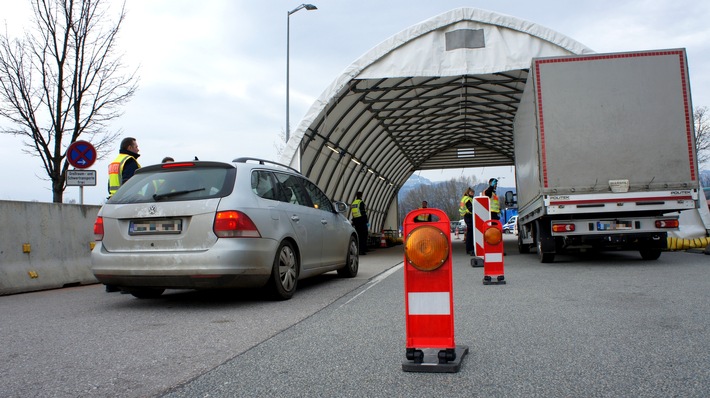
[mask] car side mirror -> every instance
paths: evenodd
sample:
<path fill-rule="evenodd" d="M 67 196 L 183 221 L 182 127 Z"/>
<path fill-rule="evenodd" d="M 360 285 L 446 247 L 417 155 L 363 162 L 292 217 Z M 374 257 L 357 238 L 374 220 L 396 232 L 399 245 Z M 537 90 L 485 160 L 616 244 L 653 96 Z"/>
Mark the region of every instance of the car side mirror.
<path fill-rule="evenodd" d="M 517 195 L 512 191 L 507 191 L 505 194 L 505 203 L 507 207 L 512 207 L 516 205 L 517 203 L 516 199 L 515 199 Z"/>
<path fill-rule="evenodd" d="M 341 214 L 346 213 L 349 209 L 348 205 L 345 203 L 340 201 L 336 201 L 334 202 L 333 202 L 336 212 Z"/>

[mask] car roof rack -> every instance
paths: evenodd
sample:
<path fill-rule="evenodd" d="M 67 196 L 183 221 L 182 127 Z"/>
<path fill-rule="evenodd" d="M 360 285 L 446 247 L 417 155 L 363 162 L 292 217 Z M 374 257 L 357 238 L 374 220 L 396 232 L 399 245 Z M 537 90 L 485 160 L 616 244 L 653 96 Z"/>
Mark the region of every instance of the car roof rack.
<path fill-rule="evenodd" d="M 301 172 L 289 166 L 276 162 L 263 159 L 248 157 L 241 157 L 233 160 L 233 162 L 238 163 L 247 163 L 248 161 L 252 161 L 257 162 L 261 165 L 268 164 L 279 166 L 293 171 L 299 174 L 301 174 Z"/>

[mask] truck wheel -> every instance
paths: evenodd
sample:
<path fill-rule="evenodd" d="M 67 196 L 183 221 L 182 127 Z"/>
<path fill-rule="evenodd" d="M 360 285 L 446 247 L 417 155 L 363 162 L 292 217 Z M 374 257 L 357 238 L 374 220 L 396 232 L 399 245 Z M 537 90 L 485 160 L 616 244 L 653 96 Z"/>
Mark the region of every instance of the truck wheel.
<path fill-rule="evenodd" d="M 660 257 L 661 253 L 661 249 L 640 249 L 640 254 L 643 260 L 649 261 L 656 260 Z"/>
<path fill-rule="evenodd" d="M 518 249 L 520 254 L 529 254 L 530 252 L 530 246 L 529 244 L 525 244 L 522 242 L 523 238 L 522 239 L 522 234 L 518 233 Z"/>

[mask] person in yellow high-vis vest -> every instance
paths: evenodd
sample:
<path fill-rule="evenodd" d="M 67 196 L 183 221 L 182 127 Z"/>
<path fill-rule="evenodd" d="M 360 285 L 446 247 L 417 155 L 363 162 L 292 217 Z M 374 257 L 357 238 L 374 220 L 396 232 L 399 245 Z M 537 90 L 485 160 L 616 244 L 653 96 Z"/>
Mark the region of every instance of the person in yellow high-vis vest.
<path fill-rule="evenodd" d="M 484 195 L 490 197 L 489 208 L 492 220 L 500 220 L 500 205 L 499 198 L 496 192 L 497 184 L 497 179 L 492 177 L 489 181 L 489 187 L 484 191 Z"/>
<path fill-rule="evenodd" d="M 109 164 L 108 171 L 108 186 L 109 198 L 117 191 L 120 186 L 133 176 L 136 170 L 141 167 L 137 161 L 139 149 L 136 139 L 131 137 L 127 137 L 122 140 L 119 151 L 119 155 Z"/>
<path fill-rule="evenodd" d="M 427 213 L 423 213 L 414 218 L 414 222 L 431 222 L 432 218 L 431 214 Z M 427 208 L 428 208 L 428 202 L 426 201 L 422 201 L 422 205 L 421 205 L 420 209 Z"/>
<path fill-rule="evenodd" d="M 123 183 L 132 177 L 136 170 L 141 167 L 137 161 L 139 149 L 135 138 L 127 137 L 122 140 L 119 151 L 119 155 L 115 158 L 113 162 L 109 164 L 108 171 L 108 186 L 109 198 L 113 195 Z M 120 290 L 119 286 L 111 285 L 105 285 L 106 292 L 115 292 Z"/>
<path fill-rule="evenodd" d="M 473 206 L 472 199 L 474 195 L 474 190 L 470 187 L 465 191 L 460 203 L 459 214 L 464 220 L 466 224 L 466 230 L 465 241 L 466 253 L 470 255 L 474 255 L 473 234 Z"/>
<path fill-rule="evenodd" d="M 356 198 L 352 203 L 351 208 L 352 224 L 358 234 L 359 248 L 359 255 L 365 255 L 368 251 L 367 247 L 368 233 L 369 228 L 368 223 L 369 223 L 366 206 L 362 199 L 362 192 L 358 191 L 356 194 Z"/>

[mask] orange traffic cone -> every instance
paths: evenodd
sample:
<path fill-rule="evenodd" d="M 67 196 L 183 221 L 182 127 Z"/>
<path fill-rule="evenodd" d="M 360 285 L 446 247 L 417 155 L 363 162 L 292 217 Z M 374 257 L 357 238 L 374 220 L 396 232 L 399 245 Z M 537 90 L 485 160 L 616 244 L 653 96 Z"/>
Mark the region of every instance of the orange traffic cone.
<path fill-rule="evenodd" d="M 381 242 L 380 247 L 382 248 L 386 248 L 387 246 L 387 244 L 384 233 L 383 235 L 382 233 L 381 238 Z"/>

